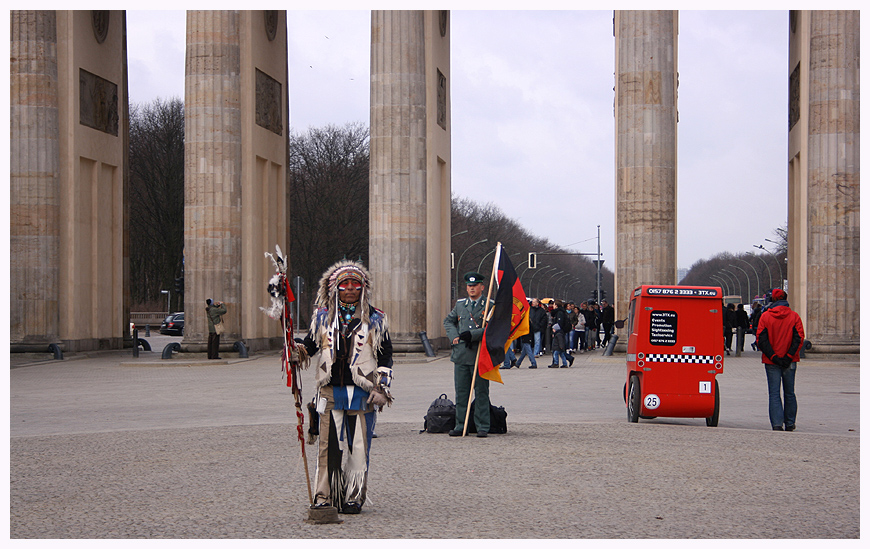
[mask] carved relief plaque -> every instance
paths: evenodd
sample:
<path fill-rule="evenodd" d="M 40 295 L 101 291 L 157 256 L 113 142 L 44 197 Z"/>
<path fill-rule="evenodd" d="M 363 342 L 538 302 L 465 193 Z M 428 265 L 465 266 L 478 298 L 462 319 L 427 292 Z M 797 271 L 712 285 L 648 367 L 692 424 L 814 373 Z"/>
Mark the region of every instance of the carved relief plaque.
<path fill-rule="evenodd" d="M 87 126 L 118 137 L 119 121 L 119 110 L 118 85 L 80 68 L 80 124 Z"/>
<path fill-rule="evenodd" d="M 92 20 L 92 25 L 96 41 L 100 44 L 104 42 L 107 36 L 109 26 L 110 10 L 91 10 Z"/>
<path fill-rule="evenodd" d="M 447 112 L 446 108 L 447 98 L 447 89 L 446 78 L 439 69 L 437 72 L 438 85 L 437 94 L 437 122 L 439 126 L 446 130 L 446 116 Z"/>
<path fill-rule="evenodd" d="M 283 130 L 282 119 L 282 90 L 281 83 L 271 77 L 258 69 L 256 69 L 255 82 L 256 104 L 256 124 L 281 136 Z"/>
<path fill-rule="evenodd" d="M 265 26 L 265 30 L 267 37 L 269 41 L 273 41 L 275 38 L 277 33 L 278 17 L 278 10 L 265 10 L 264 13 Z"/>
<path fill-rule="evenodd" d="M 789 129 L 790 131 L 798 121 L 800 116 L 800 63 L 799 63 L 792 72 L 789 79 L 789 113 L 788 117 Z"/>

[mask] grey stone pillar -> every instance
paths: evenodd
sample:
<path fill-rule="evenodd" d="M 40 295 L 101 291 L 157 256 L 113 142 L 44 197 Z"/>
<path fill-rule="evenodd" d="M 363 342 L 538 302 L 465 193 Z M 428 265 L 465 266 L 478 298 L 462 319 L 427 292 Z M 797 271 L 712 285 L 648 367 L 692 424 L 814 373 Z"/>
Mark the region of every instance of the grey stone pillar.
<path fill-rule="evenodd" d="M 616 43 L 615 121 L 616 131 L 616 249 L 615 300 L 618 319 L 627 316 L 630 291 L 642 284 L 676 284 L 676 214 L 677 106 L 676 89 L 678 16 L 676 11 L 616 11 L 614 28 Z"/>
<path fill-rule="evenodd" d="M 230 340 L 240 325 L 241 277 L 241 138 L 240 20 L 238 11 L 188 11 L 185 80 L 185 265 L 185 328 L 183 350 L 203 350 L 208 336 L 208 328 L 204 310 L 206 297 L 225 302 L 229 312 L 224 316 L 229 331 L 222 336 L 222 343 Z"/>
<path fill-rule="evenodd" d="M 55 11 L 11 11 L 10 134 L 10 340 L 12 344 L 27 344 L 42 345 L 59 341 L 58 291 L 59 245 L 59 147 L 57 41 Z"/>
<path fill-rule="evenodd" d="M 806 334 L 817 352 L 859 352 L 860 330 L 860 82 L 859 58 L 860 36 L 859 11 L 801 11 L 791 13 L 791 94 L 789 196 L 789 260 L 788 271 L 790 303 L 804 318 Z"/>
<path fill-rule="evenodd" d="M 422 350 L 418 332 L 426 328 L 426 205 L 427 195 L 425 50 L 424 45 L 424 15 L 422 11 L 384 11 L 372 10 L 371 76 L 370 255 L 370 267 L 375 283 L 375 305 L 385 310 L 389 316 L 391 336 L 396 350 L 403 351 Z"/>

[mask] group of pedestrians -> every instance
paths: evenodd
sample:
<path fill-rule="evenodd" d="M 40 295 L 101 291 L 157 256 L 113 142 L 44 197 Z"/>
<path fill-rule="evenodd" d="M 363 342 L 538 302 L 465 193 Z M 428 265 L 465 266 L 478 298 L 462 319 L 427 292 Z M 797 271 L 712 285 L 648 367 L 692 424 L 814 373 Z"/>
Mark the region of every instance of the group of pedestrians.
<path fill-rule="evenodd" d="M 524 358 L 528 356 L 531 363 L 529 367 L 533 369 L 537 368 L 537 359 L 550 349 L 553 359 L 550 368 L 569 367 L 573 364 L 574 354 L 589 351 L 606 346 L 612 333 L 615 320 L 614 309 L 606 300 L 602 300 L 601 306 L 593 300 L 583 301 L 578 306 L 572 301 L 565 302 L 559 299 L 551 300 L 545 304 L 536 298 L 531 300 L 529 323 L 529 335 L 521 337 L 508 349 L 502 369 L 508 369 L 521 366 Z"/>

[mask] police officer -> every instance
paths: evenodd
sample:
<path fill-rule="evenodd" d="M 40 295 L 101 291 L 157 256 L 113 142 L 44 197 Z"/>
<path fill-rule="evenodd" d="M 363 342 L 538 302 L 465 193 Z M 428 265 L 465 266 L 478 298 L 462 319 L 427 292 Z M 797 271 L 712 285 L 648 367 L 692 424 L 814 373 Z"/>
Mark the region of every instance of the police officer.
<path fill-rule="evenodd" d="M 485 288 L 483 275 L 477 272 L 469 272 L 464 275 L 468 298 L 459 299 L 453 309 L 443 321 L 448 340 L 452 345 L 451 360 L 454 364 L 454 374 L 456 413 L 456 426 L 448 434 L 452 436 L 462 436 L 479 343 L 484 333 L 483 317 L 486 306 Z M 489 381 L 476 375 L 474 391 L 475 399 L 474 420 L 477 430 L 477 437 L 487 437 L 490 427 L 490 414 Z"/>

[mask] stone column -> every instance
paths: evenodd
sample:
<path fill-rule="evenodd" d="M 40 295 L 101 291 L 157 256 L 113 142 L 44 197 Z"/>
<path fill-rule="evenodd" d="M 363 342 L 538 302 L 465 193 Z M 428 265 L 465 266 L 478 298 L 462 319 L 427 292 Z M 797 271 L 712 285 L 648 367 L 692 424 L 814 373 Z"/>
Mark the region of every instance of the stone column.
<path fill-rule="evenodd" d="M 47 351 L 46 344 L 59 342 L 58 293 L 59 245 L 59 176 L 58 85 L 56 15 L 54 11 L 13 11 L 11 12 L 10 131 L 10 340 L 13 345 L 34 344 L 42 351 Z"/>
<path fill-rule="evenodd" d="M 789 241 L 788 289 L 790 305 L 803 317 L 807 338 L 812 342 L 814 350 L 822 352 L 860 352 L 860 130 L 859 11 L 793 11 L 790 15 L 790 92 Z"/>
<path fill-rule="evenodd" d="M 630 292 L 642 284 L 676 284 L 676 249 L 677 69 L 677 33 L 678 15 L 676 11 L 616 11 L 614 25 L 616 44 L 615 120 L 616 132 L 616 244 L 615 297 L 617 318 L 627 317 Z"/>
<path fill-rule="evenodd" d="M 422 11 L 386 11 L 372 10 L 371 77 L 370 208 L 370 267 L 375 283 L 374 304 L 388 313 L 394 349 L 401 351 L 422 349 L 418 333 L 426 328 L 426 230 L 427 226 L 426 93 L 424 37 L 424 15 Z"/>
<path fill-rule="evenodd" d="M 203 351 L 209 334 L 205 315 L 206 297 L 225 302 L 228 311 L 224 318 L 227 323 L 227 330 L 222 337 L 222 344 L 238 335 L 240 324 L 241 280 L 241 142 L 240 17 L 237 11 L 187 11 L 187 33 L 185 83 L 185 218 L 184 222 L 185 329 L 182 350 Z"/>

